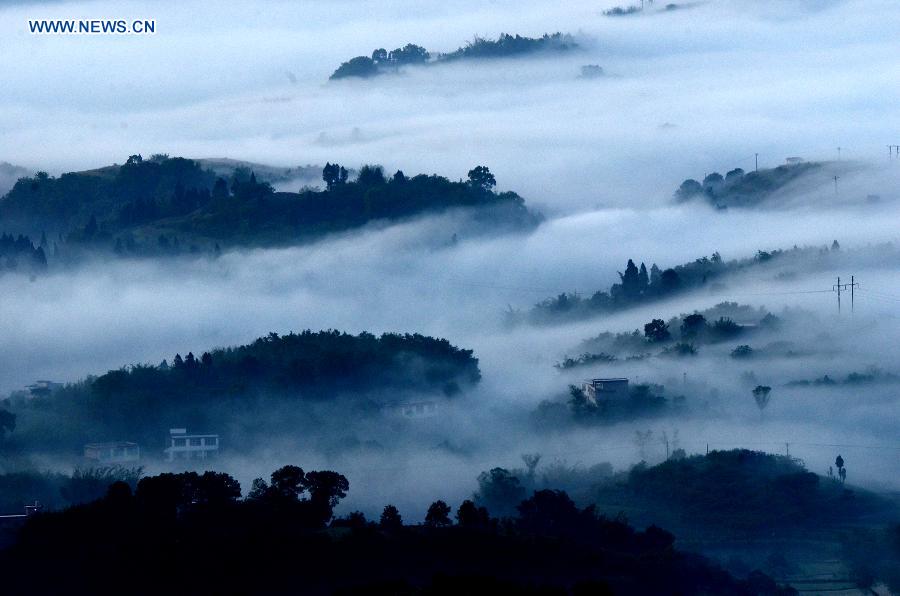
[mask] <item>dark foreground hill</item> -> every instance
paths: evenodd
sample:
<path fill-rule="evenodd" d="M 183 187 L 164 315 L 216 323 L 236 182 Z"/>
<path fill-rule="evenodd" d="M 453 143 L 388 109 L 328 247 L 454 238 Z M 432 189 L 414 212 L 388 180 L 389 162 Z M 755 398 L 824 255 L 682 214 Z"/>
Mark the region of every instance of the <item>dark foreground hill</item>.
<path fill-rule="evenodd" d="M 360 512 L 334 520 L 333 509 L 351 489 L 346 477 L 331 471 L 305 471 L 294 465 L 275 470 L 268 482 L 258 478 L 243 500 L 239 483 L 224 473 L 165 474 L 141 479 L 136 485 L 116 481 L 102 500 L 54 513 L 40 513 L 27 520 L 14 545 L 0 553 L 0 575 L 9 593 L 50 594 L 286 594 L 723 594 L 755 596 L 797 593 L 758 573 L 740 581 L 704 558 L 677 550 L 671 534 L 655 526 L 639 532 L 621 520 L 603 517 L 593 508 L 579 509 L 563 491 L 541 490 L 519 503 L 517 516 L 500 521 L 470 501 L 460 504 L 453 521 L 451 507 L 442 501 L 433 502 L 424 525 L 405 525 L 398 509 L 387 504 L 378 523 L 369 523 Z"/>

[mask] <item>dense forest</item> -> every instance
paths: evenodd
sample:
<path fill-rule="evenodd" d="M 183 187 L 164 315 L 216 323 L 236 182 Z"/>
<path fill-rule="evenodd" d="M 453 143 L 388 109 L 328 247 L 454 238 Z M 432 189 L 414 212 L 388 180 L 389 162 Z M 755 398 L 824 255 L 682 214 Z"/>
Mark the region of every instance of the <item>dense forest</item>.
<path fill-rule="evenodd" d="M 134 365 L 59 388 L 45 398 L 12 398 L 6 403 L 16 417 L 14 430 L 0 446 L 6 450 L 41 449 L 75 452 L 85 443 L 95 441 L 131 440 L 144 445 L 158 444 L 163 433 L 178 421 L 189 426 L 206 428 L 259 427 L 260 435 L 290 431 L 293 422 L 287 411 L 322 404 L 349 409 L 353 418 L 377 414 L 381 405 L 413 395 L 450 398 L 480 382 L 478 362 L 471 350 L 459 349 L 445 340 L 415 334 L 351 335 L 337 331 L 305 332 L 279 335 L 273 333 L 244 346 L 218 349 L 195 356 L 192 351 L 156 365 Z"/>
<path fill-rule="evenodd" d="M 11 547 L 0 552 L 0 566 L 5 588 L 13 592 L 158 593 L 177 587 L 179 593 L 285 593 L 409 594 L 494 593 L 519 594 L 696 594 L 709 593 L 759 596 L 797 593 L 757 571 L 740 580 L 703 557 L 678 550 L 672 534 L 654 525 L 640 532 L 621 518 L 606 517 L 595 507 L 580 508 L 564 491 L 544 489 L 520 497 L 512 514 L 499 520 L 487 509 L 467 499 L 455 511 L 441 499 L 431 504 L 424 525 L 408 525 L 394 505 L 386 505 L 376 523 L 357 511 L 335 519 L 334 509 L 351 489 L 347 478 L 333 471 L 307 471 L 289 464 L 273 472 L 269 481 L 257 478 L 243 499 L 240 483 L 226 474 L 216 472 L 168 474 L 111 483 L 104 498 L 58 512 L 39 513 L 27 519 Z M 55 573 L 40 573 L 49 566 Z"/>
<path fill-rule="evenodd" d="M 506 312 L 507 324 L 553 324 L 585 319 L 672 297 L 680 293 L 704 287 L 731 275 L 769 266 L 812 270 L 843 257 L 839 244 L 835 240 L 830 247 L 794 247 L 790 249 L 760 250 L 752 257 L 725 261 L 718 252 L 672 268 L 661 269 L 654 263 L 649 268 L 642 262 L 639 267 L 629 258 L 624 272 L 619 272 L 620 283 L 614 283 L 607 291 L 599 290 L 586 298 L 577 293 L 563 293 L 535 304 L 531 309 L 524 311 L 511 309 Z M 894 252 L 891 258 L 898 256 L 892 246 L 874 248 L 885 257 L 889 256 L 888 250 Z"/>
<path fill-rule="evenodd" d="M 352 181 L 346 167 L 328 163 L 321 172 L 325 190 L 304 189 L 297 193 L 279 192 L 244 168 L 236 168 L 228 181 L 192 160 L 158 155 L 145 159 L 133 154 L 124 165 L 52 177 L 43 172 L 20 179 L 0 203 L 0 227 L 38 236 L 48 234 L 57 239 L 54 244 L 65 242 L 66 250 L 97 249 L 114 251 L 120 255 L 162 255 L 218 251 L 222 247 L 238 245 L 284 245 L 313 240 L 325 234 L 353 229 L 377 220 L 395 220 L 460 208 L 470 210 L 473 222 L 493 229 L 527 229 L 539 223 L 541 217 L 525 208 L 524 200 L 513 192 L 495 193 L 496 179 L 486 166 L 473 167 L 466 181 L 454 182 L 435 174 L 408 177 L 399 171 L 387 178 L 380 166 L 364 166 Z"/>
<path fill-rule="evenodd" d="M 431 65 L 464 60 L 514 57 L 541 52 L 574 50 L 580 46 L 571 35 L 556 32 L 536 38 L 532 38 L 502 33 L 495 41 L 478 37 L 452 52 L 446 53 L 431 53 L 422 46 L 411 44 L 390 51 L 380 48 L 373 51 L 371 56 L 357 56 L 341 64 L 329 78 L 333 80 L 355 77 L 366 78 L 390 72 L 396 72 L 400 67 L 415 65 Z"/>
<path fill-rule="evenodd" d="M 10 234 L 0 234 L 0 271 L 16 271 L 28 273 L 37 273 L 47 269 L 47 258 L 45 250 L 47 243 L 46 236 L 42 237 L 41 241 L 36 247 L 34 242 L 30 237 L 22 235 L 15 237 Z"/>
<path fill-rule="evenodd" d="M 824 163 L 799 161 L 769 169 L 747 172 L 740 168 L 728 171 L 724 177 L 718 171 L 706 175 L 701 183 L 694 179 L 686 179 L 675 193 L 675 198 L 681 202 L 696 199 L 703 199 L 715 207 L 722 209 L 730 207 L 750 207 L 763 203 L 775 193 L 801 178 L 821 170 Z"/>

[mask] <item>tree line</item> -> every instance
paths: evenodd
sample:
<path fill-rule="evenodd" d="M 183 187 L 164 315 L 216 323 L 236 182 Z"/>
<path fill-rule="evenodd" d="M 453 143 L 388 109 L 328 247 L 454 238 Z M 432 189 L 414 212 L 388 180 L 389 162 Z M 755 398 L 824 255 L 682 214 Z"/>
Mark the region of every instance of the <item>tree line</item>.
<path fill-rule="evenodd" d="M 429 507 L 424 524 L 407 524 L 395 506 L 386 505 L 377 521 L 369 521 L 360 511 L 336 518 L 333 510 L 347 495 L 350 485 L 345 476 L 333 471 L 307 471 L 290 464 L 274 471 L 267 482 L 258 478 L 243 499 L 240 484 L 226 473 L 168 473 L 140 479 L 136 486 L 117 480 L 102 499 L 58 512 L 30 516 L 12 547 L 0 552 L 0 567 L 7 590 L 34 593 L 158 593 L 173 586 L 186 593 L 332 593 L 343 590 L 352 593 L 567 593 L 725 593 L 751 596 L 796 594 L 759 572 L 738 580 L 704 557 L 676 550 L 672 534 L 654 525 L 638 532 L 623 517 L 608 518 L 592 506 L 581 508 L 562 490 L 540 490 L 522 498 L 511 515 L 500 519 L 470 500 L 462 502 L 453 518 L 451 506 L 439 499 Z"/>
<path fill-rule="evenodd" d="M 394 71 L 403 66 L 437 64 L 461 60 L 514 57 L 544 51 L 566 51 L 576 49 L 580 46 L 571 35 L 558 32 L 534 38 L 502 33 L 494 40 L 478 37 L 449 53 L 432 53 L 421 46 L 411 43 L 391 51 L 380 48 L 373 50 L 370 56 L 357 56 L 341 64 L 330 76 L 330 80 L 337 80 L 347 78 L 367 78 Z"/>
<path fill-rule="evenodd" d="M 326 234 L 356 228 L 376 219 L 393 220 L 454 209 L 468 209 L 479 214 L 475 219 L 494 229 L 534 227 L 541 217 L 527 209 L 522 198 L 513 192 L 495 192 L 496 180 L 486 165 L 472 168 L 467 179 L 455 182 L 441 176 L 420 174 L 409 178 L 401 170 L 388 177 L 380 166 L 365 165 L 351 181 L 347 167 L 330 163 L 323 168 L 324 191 L 307 187 L 296 193 L 278 192 L 266 181 L 258 180 L 254 173 L 237 168 L 228 181 L 203 168 L 196 161 L 159 155 L 146 159 L 134 154 L 123 165 L 52 177 L 43 172 L 19 180 L 0 203 L 0 221 L 11 230 L 60 234 L 70 254 L 87 249 L 113 250 L 119 255 L 162 255 L 198 252 L 218 253 L 223 245 L 264 245 L 291 244 L 312 240 Z"/>

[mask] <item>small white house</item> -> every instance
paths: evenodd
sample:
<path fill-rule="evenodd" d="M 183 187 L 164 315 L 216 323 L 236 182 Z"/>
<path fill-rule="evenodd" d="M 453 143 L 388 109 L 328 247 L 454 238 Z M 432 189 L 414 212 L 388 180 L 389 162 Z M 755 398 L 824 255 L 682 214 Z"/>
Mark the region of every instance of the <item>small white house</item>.
<path fill-rule="evenodd" d="M 220 445 L 219 434 L 188 434 L 187 428 L 171 428 L 165 451 L 167 461 L 203 459 L 215 458 L 218 454 Z"/>
<path fill-rule="evenodd" d="M 629 382 L 627 378 L 596 378 L 584 381 L 582 385 L 582 390 L 585 396 L 590 400 L 594 402 L 605 401 L 626 401 L 629 397 Z"/>
<path fill-rule="evenodd" d="M 140 448 L 136 443 L 130 442 L 108 442 L 106 443 L 91 443 L 84 446 L 84 458 L 92 463 L 104 465 L 119 465 L 134 464 L 139 462 L 141 457 Z"/>

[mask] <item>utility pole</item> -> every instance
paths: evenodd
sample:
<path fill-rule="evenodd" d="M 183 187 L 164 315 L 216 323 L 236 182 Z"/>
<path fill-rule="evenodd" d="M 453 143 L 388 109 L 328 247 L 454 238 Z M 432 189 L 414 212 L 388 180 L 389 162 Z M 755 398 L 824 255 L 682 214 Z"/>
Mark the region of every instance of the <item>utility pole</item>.
<path fill-rule="evenodd" d="M 790 458 L 790 454 L 789 447 L 790 443 L 788 442 L 785 443 L 786 451 L 786 457 Z"/>
<path fill-rule="evenodd" d="M 839 315 L 841 311 L 841 292 L 849 289 L 851 294 L 851 315 L 854 311 L 855 287 L 859 287 L 859 284 L 855 280 L 855 276 L 851 276 L 851 283 L 847 283 L 841 284 L 839 276 L 837 279 L 837 284 L 832 287 L 837 293 L 838 309 Z"/>
<path fill-rule="evenodd" d="M 758 153 L 755 153 L 755 171 L 759 172 L 758 171 Z"/>
<path fill-rule="evenodd" d="M 836 286 L 832 287 L 837 289 L 837 299 L 838 309 L 839 315 L 841 311 L 841 288 L 840 277 L 838 277 Z"/>
<path fill-rule="evenodd" d="M 833 176 L 835 191 L 835 195 L 839 194 L 838 193 L 838 186 L 837 184 L 839 177 L 836 175 Z"/>

